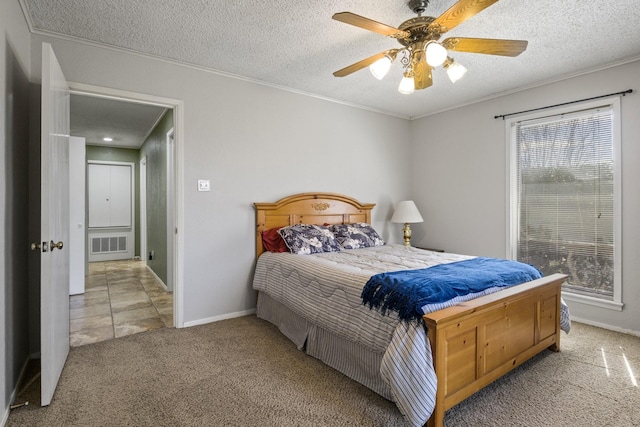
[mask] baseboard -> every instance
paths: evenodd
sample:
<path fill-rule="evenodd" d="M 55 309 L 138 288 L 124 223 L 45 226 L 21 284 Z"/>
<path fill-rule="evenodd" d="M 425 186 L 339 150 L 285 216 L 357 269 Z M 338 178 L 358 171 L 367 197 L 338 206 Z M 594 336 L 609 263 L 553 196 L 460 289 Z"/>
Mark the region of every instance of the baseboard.
<path fill-rule="evenodd" d="M 206 324 L 229 319 L 246 316 L 248 315 L 255 314 L 256 310 L 255 308 L 249 310 L 231 313 L 225 314 L 223 315 L 210 317 L 187 322 L 184 322 L 183 326 L 188 327 Z"/>
<path fill-rule="evenodd" d="M 149 265 L 146 265 L 147 270 L 151 273 L 158 282 L 158 283 L 162 285 L 165 291 L 167 291 L 167 285 L 166 285 Z"/>
<path fill-rule="evenodd" d="M 0 420 L 0 427 L 4 427 L 8 419 L 10 412 L 11 405 L 13 405 L 17 396 L 20 387 L 23 383 L 24 378 L 26 374 L 27 369 L 29 362 L 32 358 L 31 354 L 25 361 L 22 368 L 19 376 L 12 392 L 8 400 L 9 404 L 4 410 L 2 416 Z"/>
<path fill-rule="evenodd" d="M 0 427 L 4 427 L 5 426 L 8 419 L 9 414 L 10 410 L 8 405 L 3 412 L 2 417 L 0 420 Z"/>
<path fill-rule="evenodd" d="M 580 323 L 613 331 L 626 334 L 640 337 L 640 331 L 636 331 L 622 328 L 585 319 L 577 317 L 571 315 L 571 320 Z"/>

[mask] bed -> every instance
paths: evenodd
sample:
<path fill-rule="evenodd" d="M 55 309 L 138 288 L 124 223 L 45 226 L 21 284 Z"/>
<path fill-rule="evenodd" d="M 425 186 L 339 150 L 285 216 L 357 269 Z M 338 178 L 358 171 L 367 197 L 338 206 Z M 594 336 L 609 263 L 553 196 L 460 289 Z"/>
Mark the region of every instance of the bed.
<path fill-rule="evenodd" d="M 362 286 L 368 277 L 395 263 L 406 269 L 417 268 L 421 265 L 453 262 L 470 258 L 462 255 L 440 253 L 397 245 L 390 245 L 309 256 L 265 251 L 263 233 L 295 224 L 331 225 L 361 223 L 370 224 L 373 204 L 363 204 L 348 196 L 329 193 L 303 193 L 290 196 L 273 203 L 256 203 L 256 267 L 253 286 L 258 292 L 257 316 L 274 324 L 301 349 L 395 403 L 411 425 L 442 426 L 445 411 L 544 350 L 560 351 L 561 318 L 567 332 L 568 313 L 561 299 L 561 286 L 567 276 L 554 274 L 471 299 L 456 300 L 455 304 L 435 305 L 423 316 L 421 324 L 400 322 L 394 313 L 383 314 L 362 304 Z"/>

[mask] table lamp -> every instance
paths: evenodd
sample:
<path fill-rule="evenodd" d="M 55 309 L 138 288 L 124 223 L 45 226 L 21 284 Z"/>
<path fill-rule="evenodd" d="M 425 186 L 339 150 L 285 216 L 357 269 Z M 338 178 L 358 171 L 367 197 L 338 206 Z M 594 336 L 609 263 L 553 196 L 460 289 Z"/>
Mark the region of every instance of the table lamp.
<path fill-rule="evenodd" d="M 419 223 L 424 221 L 413 201 L 400 201 L 396 206 L 394 213 L 391 219 L 391 222 L 396 223 L 404 223 L 403 232 L 405 246 L 410 246 L 411 232 L 410 223 Z"/>

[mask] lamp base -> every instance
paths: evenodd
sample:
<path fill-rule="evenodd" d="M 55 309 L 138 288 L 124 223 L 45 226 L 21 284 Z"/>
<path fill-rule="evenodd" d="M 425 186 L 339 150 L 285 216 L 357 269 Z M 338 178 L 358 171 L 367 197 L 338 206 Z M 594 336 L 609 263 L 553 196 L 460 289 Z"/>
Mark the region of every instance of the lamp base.
<path fill-rule="evenodd" d="M 412 233 L 411 234 L 411 229 L 409 223 L 405 223 L 403 228 L 404 246 L 410 247 L 410 241 Z"/>

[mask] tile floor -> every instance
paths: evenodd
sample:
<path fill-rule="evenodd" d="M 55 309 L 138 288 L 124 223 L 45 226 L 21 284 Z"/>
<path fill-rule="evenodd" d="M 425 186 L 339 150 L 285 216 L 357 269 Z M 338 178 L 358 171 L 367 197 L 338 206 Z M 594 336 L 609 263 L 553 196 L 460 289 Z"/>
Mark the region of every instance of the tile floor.
<path fill-rule="evenodd" d="M 89 263 L 89 274 L 85 279 L 85 294 L 70 296 L 70 346 L 79 346 L 142 332 L 173 326 L 173 294 L 166 291 L 147 268 L 145 261 L 123 260 Z"/>

